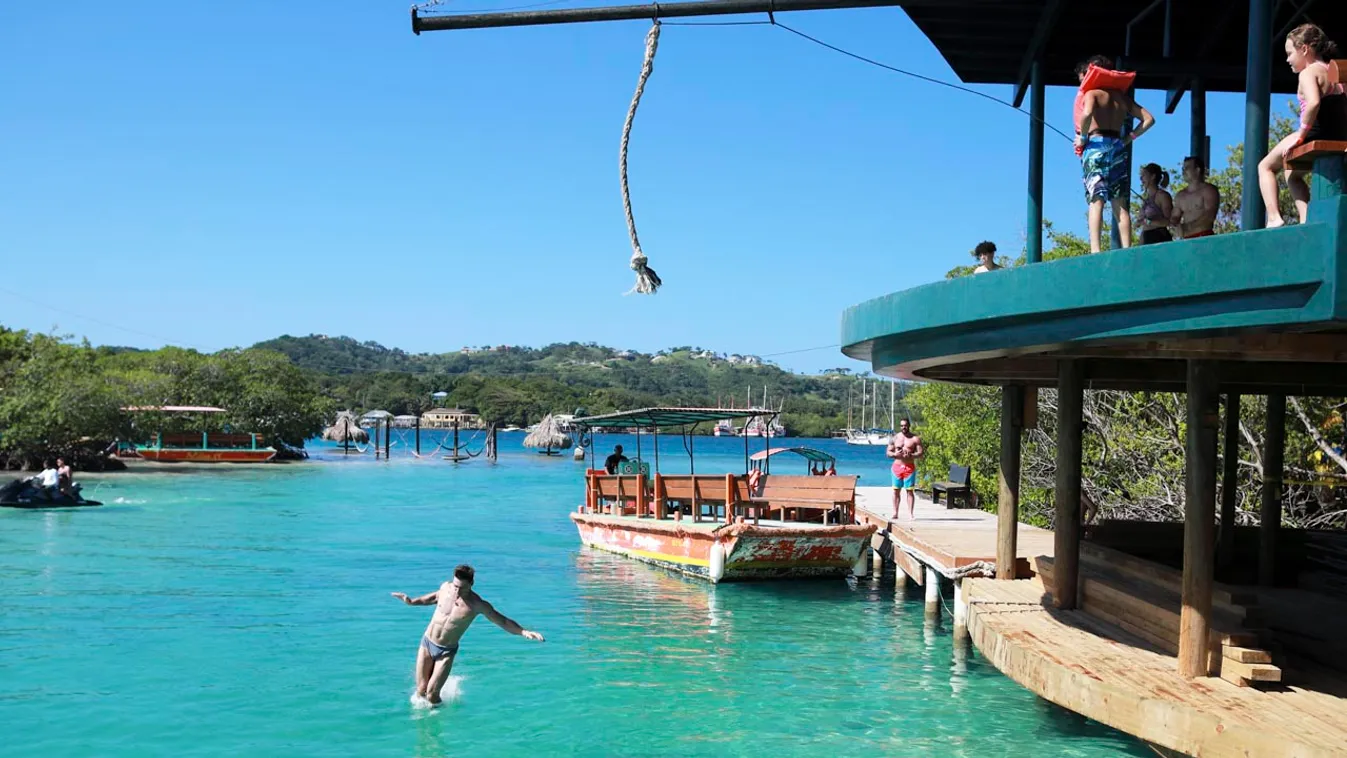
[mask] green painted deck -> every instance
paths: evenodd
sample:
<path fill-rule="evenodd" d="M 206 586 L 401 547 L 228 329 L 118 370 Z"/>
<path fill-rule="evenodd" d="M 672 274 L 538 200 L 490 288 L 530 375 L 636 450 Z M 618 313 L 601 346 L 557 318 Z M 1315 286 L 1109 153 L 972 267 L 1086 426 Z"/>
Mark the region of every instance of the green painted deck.
<path fill-rule="evenodd" d="M 1347 202 L 1340 195 L 1312 201 L 1309 224 L 1137 247 L 931 283 L 880 297 L 850 308 L 842 316 L 841 339 L 845 355 L 870 362 L 877 372 L 894 377 L 988 384 L 1054 385 L 1057 357 L 1086 358 L 1086 380 L 1095 388 L 1181 389 L 1184 379 L 1184 358 L 1203 358 L 1229 362 L 1223 385 L 1236 389 L 1285 385 L 1301 395 L 1342 389 L 1341 364 L 1347 362 Z"/>

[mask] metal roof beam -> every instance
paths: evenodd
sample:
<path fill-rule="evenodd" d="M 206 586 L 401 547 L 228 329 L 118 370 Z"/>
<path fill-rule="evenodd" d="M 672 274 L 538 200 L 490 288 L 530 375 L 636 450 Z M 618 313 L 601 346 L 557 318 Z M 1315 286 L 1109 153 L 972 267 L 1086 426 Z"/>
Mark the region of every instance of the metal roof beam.
<path fill-rule="evenodd" d="M 940 7 L 952 5 L 951 0 L 700 0 L 695 2 L 653 3 L 637 5 L 585 7 L 537 11 L 496 12 L 421 16 L 416 6 L 411 9 L 412 29 L 417 36 L 424 31 L 527 26 L 604 21 L 633 20 L 801 11 L 903 6 L 920 7 Z M 993 0 L 958 0 L 964 4 L 972 3 L 991 7 L 1004 7 L 1004 3 Z"/>
<path fill-rule="evenodd" d="M 1040 15 L 1036 28 L 1023 57 L 1016 78 L 1017 83 L 1012 105 L 1018 109 L 1021 105 L 1028 88 L 1032 64 L 1041 54 L 1055 26 L 1063 5 L 1062 0 L 1050 0 Z"/>

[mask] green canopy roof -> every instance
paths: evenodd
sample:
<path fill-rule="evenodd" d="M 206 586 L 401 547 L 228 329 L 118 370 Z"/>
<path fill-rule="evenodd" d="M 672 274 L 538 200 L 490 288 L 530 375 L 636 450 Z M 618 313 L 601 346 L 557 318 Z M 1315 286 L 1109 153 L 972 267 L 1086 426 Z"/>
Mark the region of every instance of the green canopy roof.
<path fill-rule="evenodd" d="M 777 411 L 760 408 L 731 409 L 723 408 L 674 408 L 660 407 L 618 412 L 574 419 L 573 424 L 592 428 L 637 427 L 668 427 L 689 425 L 703 422 L 777 415 Z"/>
<path fill-rule="evenodd" d="M 750 461 L 760 461 L 775 455 L 788 452 L 799 454 L 811 462 L 831 463 L 835 461 L 835 456 L 820 450 L 806 447 L 779 447 L 757 452 L 752 455 Z"/>

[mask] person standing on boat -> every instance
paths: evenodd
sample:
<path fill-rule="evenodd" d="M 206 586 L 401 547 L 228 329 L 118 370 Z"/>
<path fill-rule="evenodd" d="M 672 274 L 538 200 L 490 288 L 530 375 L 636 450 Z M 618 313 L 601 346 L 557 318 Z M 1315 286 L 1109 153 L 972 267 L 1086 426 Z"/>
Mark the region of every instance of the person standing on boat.
<path fill-rule="evenodd" d="M 628 458 L 623 453 L 623 449 L 621 445 L 616 445 L 613 453 L 608 456 L 605 460 L 605 469 L 608 474 L 613 475 L 617 474 L 619 464 L 623 462 L 627 462 Z"/>
<path fill-rule="evenodd" d="M 500 613 L 489 603 L 472 590 L 475 570 L 470 565 L 462 564 L 454 569 L 452 581 L 443 583 L 437 591 L 415 598 L 395 591 L 391 595 L 409 605 L 436 605 L 436 609 L 420 643 L 415 667 L 416 687 L 415 699 L 420 698 L 433 705 L 441 702 L 440 693 L 451 672 L 453 662 L 459 648 L 459 641 L 478 615 L 482 615 L 507 632 L 540 642 L 545 640 L 540 633 L 522 628 L 519 624 Z"/>
<path fill-rule="evenodd" d="M 924 448 L 922 440 L 919 436 L 912 433 L 909 419 L 905 418 L 900 421 L 900 430 L 891 436 L 886 452 L 888 457 L 894 459 L 891 471 L 893 491 L 893 520 L 901 520 L 901 504 L 906 501 L 909 521 L 915 517 L 916 460 L 924 457 Z"/>

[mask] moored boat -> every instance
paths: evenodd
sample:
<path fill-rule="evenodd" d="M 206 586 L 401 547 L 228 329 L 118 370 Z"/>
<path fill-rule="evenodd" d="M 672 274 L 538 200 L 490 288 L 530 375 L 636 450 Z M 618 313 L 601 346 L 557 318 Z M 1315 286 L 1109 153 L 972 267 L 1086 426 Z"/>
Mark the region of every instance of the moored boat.
<path fill-rule="evenodd" d="M 277 449 L 262 444 L 259 435 L 250 433 L 225 432 L 156 433 L 148 443 L 119 443 L 115 455 L 122 460 L 140 460 L 158 463 L 263 463 L 271 461 L 277 454 Z M 206 414 L 225 413 L 225 409 L 209 406 L 160 406 L 156 407 L 127 407 L 125 411 L 185 414 Z"/>
<path fill-rule="evenodd" d="M 616 474 L 592 466 L 586 473 L 586 502 L 570 515 L 584 544 L 714 582 L 772 579 L 837 578 L 848 576 L 868 545 L 876 527 L 854 524 L 855 476 L 795 476 L 770 473 L 771 452 L 743 473 L 663 475 L 656 455 L 653 478 L 649 463 L 640 459 L 640 431 L 678 430 L 691 433 L 698 423 L 775 416 L 775 411 L 758 409 L 652 408 L 576 419 L 576 424 L 589 429 L 638 428 L 636 458 L 622 464 Z M 745 439 L 746 469 L 750 457 Z"/>

